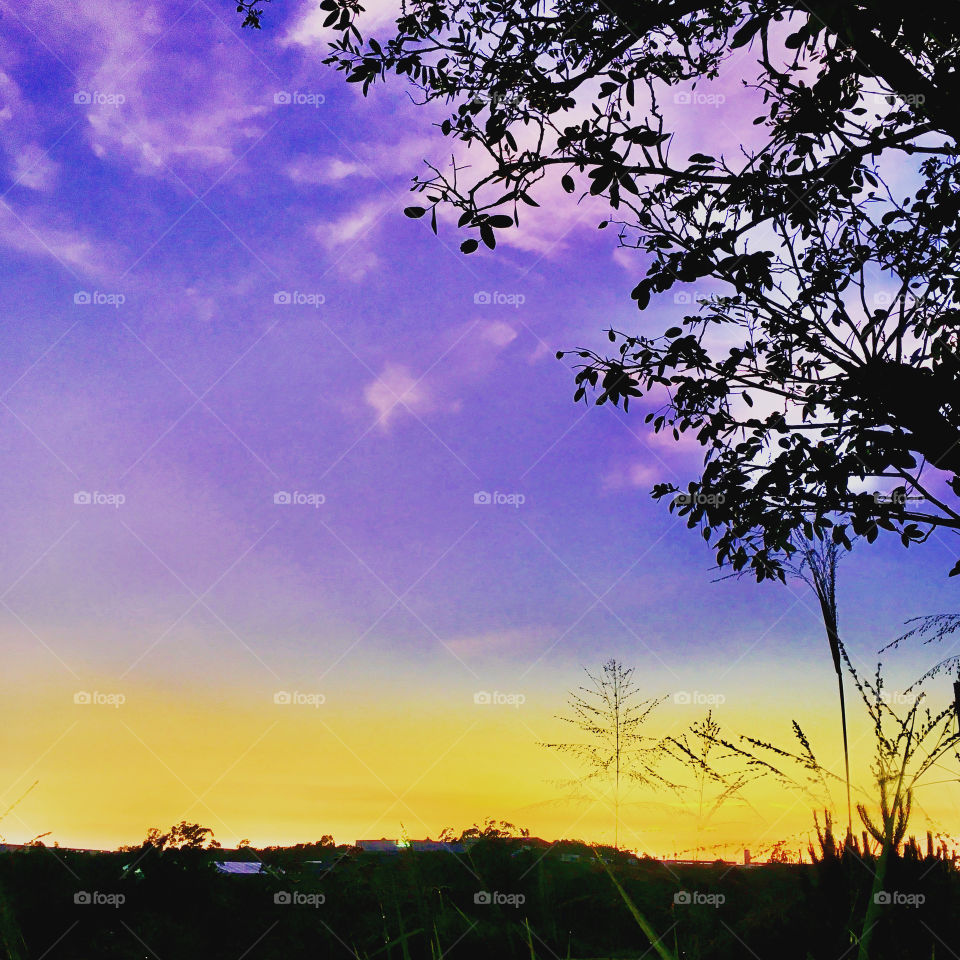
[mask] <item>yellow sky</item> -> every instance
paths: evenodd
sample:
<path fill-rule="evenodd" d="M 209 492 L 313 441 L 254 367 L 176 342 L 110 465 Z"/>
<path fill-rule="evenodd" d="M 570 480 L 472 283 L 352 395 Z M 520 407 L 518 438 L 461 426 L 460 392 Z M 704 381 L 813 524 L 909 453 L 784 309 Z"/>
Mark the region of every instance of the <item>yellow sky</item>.
<path fill-rule="evenodd" d="M 182 818 L 208 825 L 226 847 L 246 837 L 256 845 L 309 841 L 331 832 L 339 843 L 384 836 L 436 837 L 444 827 L 462 828 L 487 816 L 510 820 L 545 838 L 565 837 L 610 842 L 613 828 L 612 800 L 593 790 L 579 800 L 558 783 L 577 774 L 569 759 L 543 749 L 537 741 L 561 738 L 565 730 L 554 715 L 562 707 L 563 689 L 532 695 L 522 706 L 475 704 L 465 691 L 392 693 L 360 688 L 329 696 L 323 705 L 277 704 L 266 690 L 218 699 L 199 686 L 180 690 L 130 684 L 123 705 L 76 704 L 63 684 L 6 690 L 3 710 L 7 717 L 0 745 L 5 808 L 35 781 L 39 782 L 0 825 L 8 842 L 22 842 L 47 831 L 62 845 L 107 846 L 138 842 L 150 826 L 166 827 Z M 698 820 L 696 792 L 679 801 L 665 792 L 626 789 L 621 820 L 621 845 L 661 856 L 721 844 L 732 857 L 746 847 L 757 853 L 783 838 L 794 851 L 812 827 L 812 802 L 800 793 L 785 791 L 770 779 L 748 789 L 749 807 L 726 803 L 706 825 Z M 744 731 L 792 748 L 789 721 L 794 715 L 803 723 L 823 762 L 838 773 L 842 770 L 831 689 L 820 693 L 797 683 L 780 692 L 757 685 L 756 678 L 740 676 L 740 691 L 727 684 L 729 702 L 714 707 L 726 735 Z M 956 785 L 924 787 L 911 830 L 922 837 L 927 813 L 937 825 L 957 822 Z M 660 708 L 649 732 L 677 734 L 707 708 L 669 701 Z M 869 783 L 870 729 L 854 710 L 851 733 L 856 783 Z M 945 780 L 946 770 L 929 779 Z"/>

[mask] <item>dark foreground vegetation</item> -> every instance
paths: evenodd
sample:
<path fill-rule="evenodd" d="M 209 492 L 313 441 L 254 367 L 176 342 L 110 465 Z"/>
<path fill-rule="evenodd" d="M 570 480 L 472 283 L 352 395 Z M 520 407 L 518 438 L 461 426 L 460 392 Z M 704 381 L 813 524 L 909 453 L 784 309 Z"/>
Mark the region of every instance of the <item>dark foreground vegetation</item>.
<path fill-rule="evenodd" d="M 559 846 L 545 850 L 522 838 L 481 839 L 462 852 L 367 853 L 329 843 L 263 850 L 161 849 L 148 845 L 120 852 L 86 853 L 39 846 L 0 853 L 0 915 L 4 956 L 17 960 L 90 960 L 94 958 L 159 958 L 163 960 L 226 960 L 304 957 L 461 958 L 577 958 L 669 956 L 709 960 L 751 957 L 775 960 L 831 960 L 857 953 L 849 931 L 865 913 L 875 864 L 871 857 L 821 847 L 813 864 L 773 863 L 747 867 L 721 863 L 680 865 L 636 858 L 606 848 L 603 861 L 583 848 L 577 860 Z M 871 951 L 874 959 L 954 957 L 960 947 L 960 878 L 952 861 L 927 855 L 912 844 L 891 859 Z M 262 862 L 267 871 L 258 875 L 224 875 L 215 867 L 218 860 Z M 655 931 L 661 942 L 653 949 L 637 921 Z"/>

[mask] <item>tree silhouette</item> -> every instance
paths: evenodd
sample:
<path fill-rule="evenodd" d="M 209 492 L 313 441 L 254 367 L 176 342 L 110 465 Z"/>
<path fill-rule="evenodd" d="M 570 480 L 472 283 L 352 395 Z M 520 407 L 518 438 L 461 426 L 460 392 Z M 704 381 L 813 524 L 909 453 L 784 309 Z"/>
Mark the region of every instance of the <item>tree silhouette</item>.
<path fill-rule="evenodd" d="M 508 821 L 491 818 L 486 818 L 482 824 L 475 824 L 458 832 L 453 828 L 448 827 L 443 829 L 438 839 L 444 842 L 460 842 L 473 839 L 479 840 L 529 837 L 529 829 L 520 827 Z"/>
<path fill-rule="evenodd" d="M 633 678 L 634 668 L 626 668 L 614 658 L 603 663 L 600 673 L 596 674 L 584 669 L 591 685 L 579 687 L 568 694 L 569 715 L 557 717 L 585 734 L 585 741 L 541 744 L 546 747 L 569 755 L 589 772 L 569 782 L 577 787 L 597 780 L 612 783 L 614 814 L 614 846 L 619 848 L 621 785 L 626 781 L 650 785 L 667 785 L 668 781 L 657 772 L 657 765 L 663 754 L 663 742 L 644 735 L 642 728 L 662 699 L 640 699 L 640 692 Z"/>
<path fill-rule="evenodd" d="M 639 250 L 646 272 L 632 293 L 640 311 L 677 285 L 708 280 L 718 288 L 667 329 L 610 330 L 614 354 L 579 349 L 576 398 L 618 405 L 642 397 L 653 429 L 693 435 L 705 449 L 703 469 L 684 489 L 662 482 L 652 488 L 710 542 L 720 563 L 753 570 L 758 578 L 784 575 L 779 559 L 793 553 L 791 538 L 825 533 L 849 547 L 849 528 L 871 542 L 885 529 L 909 545 L 936 527 L 960 529 L 960 371 L 957 312 L 960 169 L 957 161 L 960 13 L 928 0 L 900 8 L 874 0 L 793 2 L 567 0 L 558 4 L 417 0 L 406 5 L 389 39 L 365 41 L 358 28 L 359 0 L 323 0 L 327 22 L 339 35 L 328 61 L 365 92 L 392 73 L 415 85 L 421 102 L 451 106 L 440 132 L 477 149 L 471 166 L 434 167 L 413 182 L 425 202 L 405 211 L 436 226 L 439 205 L 459 211 L 464 253 L 496 246 L 498 232 L 518 226 L 544 178 L 558 178 L 567 193 L 604 200 L 621 245 Z M 734 60 L 755 63 L 750 81 L 757 113 L 753 133 L 733 158 L 711 154 L 711 124 L 703 124 L 702 146 L 687 158 L 675 154 L 667 99 L 690 102 L 690 86 L 717 79 Z M 876 498 L 862 482 L 898 484 L 891 498 Z M 259 26 L 262 9 L 241 2 L 249 26 Z"/>
<path fill-rule="evenodd" d="M 166 850 L 197 850 L 219 848 L 221 844 L 214 839 L 213 829 L 198 824 L 181 821 L 177 824 L 173 825 L 167 833 L 162 833 L 156 828 L 150 828 L 143 842 L 142 847 L 152 847 L 159 851 Z"/>

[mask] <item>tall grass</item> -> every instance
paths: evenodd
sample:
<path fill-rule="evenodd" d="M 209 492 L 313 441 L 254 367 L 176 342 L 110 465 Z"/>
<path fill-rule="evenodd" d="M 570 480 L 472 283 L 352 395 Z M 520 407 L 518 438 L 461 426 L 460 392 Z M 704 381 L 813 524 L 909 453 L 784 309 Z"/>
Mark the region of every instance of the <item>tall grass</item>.
<path fill-rule="evenodd" d="M 627 907 L 631 915 L 646 937 L 651 946 L 662 960 L 678 960 L 677 955 L 669 950 L 662 942 L 662 937 L 657 935 L 655 930 L 627 893 L 608 865 L 599 854 L 595 853 L 597 859 L 601 864 Z"/>

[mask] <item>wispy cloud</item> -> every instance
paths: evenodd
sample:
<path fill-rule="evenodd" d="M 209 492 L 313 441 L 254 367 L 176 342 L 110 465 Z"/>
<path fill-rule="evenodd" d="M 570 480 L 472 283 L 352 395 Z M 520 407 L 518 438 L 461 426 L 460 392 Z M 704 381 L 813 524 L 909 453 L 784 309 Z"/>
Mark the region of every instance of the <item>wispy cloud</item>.
<path fill-rule="evenodd" d="M 330 10 L 321 8 L 319 0 L 309 0 L 304 6 L 282 41 L 284 44 L 309 47 L 320 45 L 324 48 L 335 36 L 333 29 L 324 26 L 324 22 L 329 16 Z M 360 16 L 362 31 L 367 32 L 381 28 L 395 21 L 402 14 L 402 7 L 399 0 L 365 0 L 364 11 Z"/>
<path fill-rule="evenodd" d="M 264 82 L 264 72 L 253 54 L 213 15 L 191 22 L 196 42 L 182 43 L 183 23 L 176 17 L 168 21 L 157 8 L 124 1 L 95 0 L 63 10 L 54 20 L 39 5 L 24 9 L 24 18 L 49 49 L 70 51 L 59 60 L 71 70 L 74 90 L 65 92 L 85 126 L 90 147 L 102 159 L 132 164 L 139 174 L 169 176 L 171 166 L 203 167 L 222 166 L 237 156 L 241 145 L 263 134 L 262 119 L 272 105 L 271 89 L 279 84 Z"/>
<path fill-rule="evenodd" d="M 378 413 L 378 423 L 385 431 L 397 413 L 426 413 L 434 408 L 434 402 L 424 382 L 416 379 L 407 367 L 400 365 L 388 364 L 377 378 L 366 386 L 363 399 Z"/>
<path fill-rule="evenodd" d="M 357 161 L 345 160 L 335 156 L 323 156 L 319 157 L 301 156 L 287 164 L 283 172 L 294 184 L 321 185 L 337 184 L 352 177 L 370 178 L 374 176 L 374 172 L 367 164 Z"/>
<path fill-rule="evenodd" d="M 458 636 L 447 642 L 447 647 L 459 656 L 470 657 L 538 650 L 551 639 L 551 632 L 543 627 L 518 627 L 486 631 L 480 633 Z"/>
<path fill-rule="evenodd" d="M 12 184 L 36 191 L 47 191 L 54 185 L 59 168 L 39 142 L 42 135 L 42 128 L 31 105 L 23 95 L 19 86 L 9 73 L 0 69 L 0 130 L 3 134 L 3 149 L 7 156 Z"/>
<path fill-rule="evenodd" d="M 16 210 L 5 201 L 0 200 L 0 244 L 29 255 L 53 260 L 69 268 L 78 268 L 82 273 L 94 276 L 106 275 L 109 271 L 110 251 L 77 228 L 66 226 L 54 226 L 42 219 L 35 212 Z"/>

